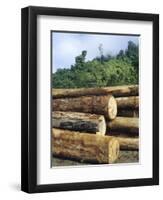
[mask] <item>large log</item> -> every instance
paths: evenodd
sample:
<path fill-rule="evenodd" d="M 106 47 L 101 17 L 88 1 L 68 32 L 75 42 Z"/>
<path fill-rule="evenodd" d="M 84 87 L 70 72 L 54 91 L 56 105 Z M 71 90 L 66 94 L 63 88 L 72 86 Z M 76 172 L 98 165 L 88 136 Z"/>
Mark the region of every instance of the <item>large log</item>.
<path fill-rule="evenodd" d="M 71 159 L 75 159 L 81 161 L 81 162 L 102 163 L 114 163 L 117 158 L 118 158 L 119 152 L 119 144 L 117 140 L 113 137 L 99 135 L 93 134 L 83 133 L 65 130 L 59 129 L 52 129 L 52 152 L 54 156 Z"/>
<path fill-rule="evenodd" d="M 138 135 L 139 133 L 139 118 L 127 117 L 115 117 L 117 118 L 111 121 L 107 122 L 107 126 L 108 132 L 112 132 L 112 133 L 114 132 L 127 133 L 131 135 L 134 134 Z"/>
<path fill-rule="evenodd" d="M 111 94 L 116 97 L 133 96 L 137 96 L 139 94 L 138 85 L 127 85 L 123 86 L 114 86 L 110 87 L 92 88 L 86 88 L 68 89 L 57 89 L 53 88 L 52 90 L 52 94 L 53 98 L 59 98 L 76 97 L 84 96 L 97 95 L 106 95 Z"/>
<path fill-rule="evenodd" d="M 94 133 L 99 132 L 99 134 L 105 135 L 106 129 L 106 124 L 105 119 L 103 115 L 99 115 L 86 113 L 72 112 L 66 112 L 56 111 L 52 113 L 52 127 L 57 128 L 70 130 L 83 132 Z"/>
<path fill-rule="evenodd" d="M 121 109 L 138 109 L 139 107 L 139 97 L 137 96 L 131 96 L 129 97 L 122 97 L 116 98 L 118 110 Z"/>
<path fill-rule="evenodd" d="M 118 141 L 120 145 L 120 150 L 127 150 L 132 151 L 130 150 L 134 151 L 137 150 L 135 151 L 139 150 L 139 138 L 137 137 L 129 137 L 120 135 L 118 136 L 118 135 L 114 137 L 118 140 Z M 112 136 L 115 134 L 111 135 L 113 134 L 111 133 L 108 135 Z"/>
<path fill-rule="evenodd" d="M 138 119 L 139 115 L 139 110 L 137 109 L 118 109 L 117 116 L 130 117 L 137 117 Z"/>
<path fill-rule="evenodd" d="M 117 104 L 115 98 L 111 95 L 107 95 L 103 96 L 83 96 L 75 98 L 68 98 L 54 99 L 53 102 L 53 111 L 63 111 L 82 112 L 87 113 L 104 115 L 107 119 L 113 119 L 116 117 L 117 113 Z"/>

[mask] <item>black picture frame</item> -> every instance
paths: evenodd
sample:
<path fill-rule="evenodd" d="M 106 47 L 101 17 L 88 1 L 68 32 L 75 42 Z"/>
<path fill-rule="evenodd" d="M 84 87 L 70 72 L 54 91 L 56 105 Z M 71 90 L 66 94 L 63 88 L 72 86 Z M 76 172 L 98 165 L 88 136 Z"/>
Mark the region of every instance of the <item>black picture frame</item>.
<path fill-rule="evenodd" d="M 21 83 L 21 145 L 21 190 L 30 193 L 44 192 L 65 191 L 72 190 L 95 189 L 105 188 L 126 187 L 136 186 L 159 185 L 159 14 L 132 13 L 124 12 L 103 11 L 95 10 L 69 9 L 63 8 L 38 7 L 32 6 L 22 9 L 21 16 L 21 70 L 22 68 L 21 75 L 22 78 Z M 151 21 L 153 24 L 153 177 L 151 178 L 134 179 L 126 180 L 101 181 L 89 182 L 82 182 L 58 184 L 37 185 L 37 180 L 37 58 L 37 15 L 49 15 L 79 17 L 110 19 L 136 20 L 143 21 Z"/>

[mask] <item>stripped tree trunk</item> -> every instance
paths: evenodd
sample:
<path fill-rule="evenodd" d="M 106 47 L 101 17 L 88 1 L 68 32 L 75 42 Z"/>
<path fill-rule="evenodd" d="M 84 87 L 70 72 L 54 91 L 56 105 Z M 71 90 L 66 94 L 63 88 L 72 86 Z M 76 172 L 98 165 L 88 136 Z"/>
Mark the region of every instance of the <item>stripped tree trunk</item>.
<path fill-rule="evenodd" d="M 134 134 L 138 135 L 139 133 L 139 118 L 134 118 L 130 117 L 132 118 L 126 117 L 115 117 L 117 118 L 111 121 L 107 122 L 107 126 L 108 132 L 116 132 L 125 133 L 123 132 L 130 134 L 130 135 Z"/>
<path fill-rule="evenodd" d="M 114 163 L 117 158 L 118 158 L 119 152 L 119 145 L 118 141 L 114 138 L 112 137 L 93 134 L 83 133 L 65 130 L 57 129 L 52 129 L 52 152 L 54 156 L 78 160 L 82 162 L 101 163 Z"/>
<path fill-rule="evenodd" d="M 109 95 L 105 96 L 83 96 L 75 98 L 70 98 L 54 99 L 53 102 L 53 111 L 65 111 L 80 112 L 87 113 L 104 115 L 107 119 L 113 119 L 116 117 L 117 113 L 117 104 L 115 99 L 112 95 Z"/>
<path fill-rule="evenodd" d="M 130 117 L 137 117 L 138 119 L 139 115 L 139 110 L 135 109 L 118 109 L 117 116 Z"/>
<path fill-rule="evenodd" d="M 139 150 L 139 138 L 137 137 L 130 137 L 119 135 L 115 136 L 115 137 L 118 141 L 120 145 L 120 150 L 131 150 L 136 151 L 134 150 Z M 111 135 L 113 134 L 111 133 L 108 135 L 112 136 L 115 134 Z"/>
<path fill-rule="evenodd" d="M 138 109 L 139 107 L 139 97 L 137 96 L 131 96 L 129 97 L 122 97 L 116 98 L 117 104 L 118 109 Z"/>
<path fill-rule="evenodd" d="M 103 115 L 98 115 L 86 113 L 72 112 L 66 112 L 56 111 L 52 113 L 52 126 L 55 128 L 65 129 L 70 130 L 83 132 L 94 133 L 98 132 L 103 135 L 105 135 L 106 129 L 106 123 Z"/>
<path fill-rule="evenodd" d="M 133 96 L 137 96 L 139 94 L 138 85 L 126 85 L 124 86 L 116 86 L 110 87 L 92 88 L 87 88 L 69 89 L 57 89 L 53 88 L 52 90 L 52 94 L 53 98 L 59 98 L 76 97 L 84 96 L 97 95 L 108 95 L 108 94 L 112 95 L 116 97 Z"/>

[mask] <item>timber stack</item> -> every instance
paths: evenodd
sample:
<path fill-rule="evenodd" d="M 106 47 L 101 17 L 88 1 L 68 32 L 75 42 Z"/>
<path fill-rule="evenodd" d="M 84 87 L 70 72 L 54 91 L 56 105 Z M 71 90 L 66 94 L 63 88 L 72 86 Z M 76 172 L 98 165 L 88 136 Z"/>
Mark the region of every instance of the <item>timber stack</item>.
<path fill-rule="evenodd" d="M 139 100 L 138 85 L 133 85 L 129 86 L 120 86 L 96 88 L 61 89 L 52 89 L 52 152 L 54 156 L 69 159 L 74 159 L 81 162 L 102 163 L 114 163 L 118 158 L 119 154 L 119 150 L 124 151 L 139 150 L 139 125 L 138 121 L 139 113 Z"/>

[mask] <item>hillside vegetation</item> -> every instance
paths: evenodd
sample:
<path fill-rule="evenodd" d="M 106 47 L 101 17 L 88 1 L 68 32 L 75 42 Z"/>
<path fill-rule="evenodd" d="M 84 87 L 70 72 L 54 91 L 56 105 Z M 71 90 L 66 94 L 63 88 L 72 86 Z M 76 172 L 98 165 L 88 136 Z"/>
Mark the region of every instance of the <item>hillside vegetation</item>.
<path fill-rule="evenodd" d="M 128 46 L 126 50 L 120 50 L 118 54 L 114 56 L 108 55 L 104 56 L 102 49 L 99 48 L 99 52 L 100 56 L 95 58 L 90 61 L 86 61 L 87 51 L 83 50 L 81 55 L 75 57 L 75 64 L 68 69 L 58 69 L 52 76 L 52 86 L 56 88 L 70 88 L 93 87 L 99 87 L 110 86 L 121 85 L 134 84 L 138 84 L 139 61 L 138 50 L 138 46 L 131 41 L 129 41 Z"/>

